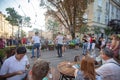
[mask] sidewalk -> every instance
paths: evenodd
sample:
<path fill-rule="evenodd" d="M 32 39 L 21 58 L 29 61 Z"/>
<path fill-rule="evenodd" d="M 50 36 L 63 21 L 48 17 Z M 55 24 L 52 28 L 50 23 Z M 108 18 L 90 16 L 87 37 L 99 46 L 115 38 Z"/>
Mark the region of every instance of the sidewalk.
<path fill-rule="evenodd" d="M 57 50 L 51 51 L 41 51 L 41 55 L 40 58 L 43 59 L 44 59 L 50 62 L 50 65 L 53 67 L 57 67 L 58 64 L 63 61 L 73 61 L 74 60 L 74 56 L 79 55 L 80 55 L 81 58 L 82 56 L 82 49 L 80 48 L 79 50 L 71 49 L 66 50 L 63 54 L 63 57 L 59 58 L 58 56 L 57 58 Z M 31 66 L 31 68 L 35 60 L 37 60 L 37 58 L 32 58 L 31 60 L 30 56 L 31 58 L 31 51 L 28 51 L 27 56 L 28 54 L 28 58 Z M 35 53 L 35 55 L 36 55 L 36 54 Z"/>

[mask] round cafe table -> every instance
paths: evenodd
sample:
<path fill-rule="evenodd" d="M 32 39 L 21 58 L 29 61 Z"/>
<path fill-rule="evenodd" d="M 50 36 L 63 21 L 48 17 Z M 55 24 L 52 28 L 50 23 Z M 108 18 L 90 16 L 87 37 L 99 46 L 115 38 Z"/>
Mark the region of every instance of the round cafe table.
<path fill-rule="evenodd" d="M 80 62 L 74 62 L 62 61 L 64 62 L 60 62 L 57 66 L 57 68 L 60 73 L 60 79 L 58 80 L 63 80 L 63 79 L 67 80 L 71 80 L 75 78 L 74 73 L 75 70 L 72 66 L 75 64 L 80 64 Z"/>

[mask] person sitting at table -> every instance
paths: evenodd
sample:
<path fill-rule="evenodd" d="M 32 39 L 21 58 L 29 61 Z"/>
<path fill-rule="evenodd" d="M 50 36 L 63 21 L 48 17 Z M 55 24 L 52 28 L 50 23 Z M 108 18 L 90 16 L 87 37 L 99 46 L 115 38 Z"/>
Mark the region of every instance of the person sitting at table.
<path fill-rule="evenodd" d="M 112 50 L 108 49 L 110 48 L 104 48 L 106 49 L 102 49 L 100 53 L 102 53 L 100 55 L 103 60 L 104 60 L 104 64 L 100 67 L 96 69 L 96 73 L 102 76 L 103 78 L 103 80 L 120 80 L 120 64 L 116 62 L 113 58 L 114 54 L 113 54 Z"/>
<path fill-rule="evenodd" d="M 24 46 L 21 46 L 17 48 L 15 52 L 15 55 L 12 56 L 6 59 L 3 64 L 0 70 L 0 80 L 6 79 L 7 80 L 22 80 L 26 78 L 27 73 L 26 69 L 28 69 L 30 67 L 28 59 L 26 55 L 27 50 L 26 49 Z"/>
<path fill-rule="evenodd" d="M 78 55 L 77 54 L 74 58 L 74 62 L 79 62 L 80 60 L 80 56 Z"/>
<path fill-rule="evenodd" d="M 83 57 L 81 61 L 80 71 L 79 69 L 76 69 L 74 74 L 75 76 L 75 80 L 98 80 L 96 79 L 101 78 L 100 76 L 96 75 L 94 63 L 94 59 L 87 55 Z M 100 79 L 100 80 L 101 80 L 102 79 Z"/>
<path fill-rule="evenodd" d="M 46 77 L 50 69 L 49 62 L 46 61 L 41 59 L 38 59 L 38 61 L 37 59 L 33 65 L 32 70 L 30 70 L 28 77 L 29 80 L 48 80 L 48 78 Z"/>

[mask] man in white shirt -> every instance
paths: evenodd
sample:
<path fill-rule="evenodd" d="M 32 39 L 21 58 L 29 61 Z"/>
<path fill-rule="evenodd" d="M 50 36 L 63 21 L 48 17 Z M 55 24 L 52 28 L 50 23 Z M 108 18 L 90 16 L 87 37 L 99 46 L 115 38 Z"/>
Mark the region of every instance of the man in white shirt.
<path fill-rule="evenodd" d="M 58 57 L 62 57 L 62 51 L 63 41 L 63 37 L 59 31 L 58 34 L 58 35 L 55 40 L 57 41 L 57 47 Z"/>
<path fill-rule="evenodd" d="M 103 80 L 120 80 L 120 64 L 116 62 L 113 58 L 113 53 L 110 49 L 106 48 L 104 49 L 102 49 L 101 52 L 101 56 L 102 58 L 105 62 L 102 66 L 96 69 L 97 74 L 98 74 L 103 77 Z"/>
<path fill-rule="evenodd" d="M 38 48 L 37 49 L 37 58 L 41 57 L 40 56 L 40 48 L 39 50 L 40 46 L 40 37 L 38 36 L 38 32 L 35 32 L 35 36 L 32 37 L 33 46 L 32 49 L 32 57 L 30 58 L 34 58 L 35 57 L 34 54 L 34 49 Z"/>
<path fill-rule="evenodd" d="M 24 47 L 18 47 L 16 51 L 16 54 L 13 56 L 12 56 L 5 60 L 1 68 L 0 73 L 0 80 L 3 80 L 1 79 L 6 78 L 6 80 L 21 80 L 25 78 L 27 74 L 26 69 L 27 68 L 29 68 L 30 67 L 29 62 L 27 56 L 25 56 L 26 52 L 26 48 Z"/>

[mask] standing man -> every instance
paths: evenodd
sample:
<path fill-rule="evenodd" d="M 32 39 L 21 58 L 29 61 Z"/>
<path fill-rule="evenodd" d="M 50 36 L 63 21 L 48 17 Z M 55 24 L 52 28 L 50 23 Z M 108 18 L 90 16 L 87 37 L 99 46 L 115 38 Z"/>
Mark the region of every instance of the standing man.
<path fill-rule="evenodd" d="M 18 47 L 16 50 L 16 54 L 13 56 L 12 56 L 5 60 L 1 68 L 0 73 L 0 80 L 3 80 L 5 78 L 7 80 L 22 80 L 26 77 L 27 73 L 26 72 L 26 68 L 29 68 L 30 67 L 28 59 L 26 55 L 25 56 L 26 52 L 26 48 L 24 47 Z"/>
<path fill-rule="evenodd" d="M 55 40 L 57 43 L 57 47 L 58 57 L 62 57 L 62 51 L 63 41 L 63 37 L 59 31 L 58 34 L 58 35 Z"/>
<path fill-rule="evenodd" d="M 36 57 L 34 55 L 34 49 L 38 48 L 37 49 L 37 58 L 41 57 L 40 56 L 40 40 L 41 40 L 39 36 L 37 35 L 40 33 L 36 32 L 35 31 L 35 36 L 32 37 L 32 41 L 33 45 L 32 50 L 32 57 L 30 58 L 32 58 Z"/>

